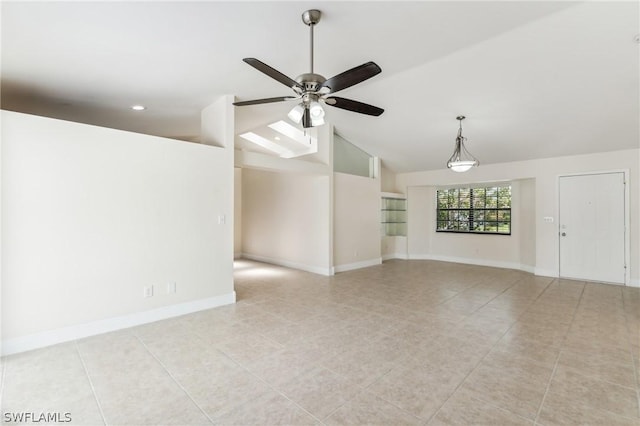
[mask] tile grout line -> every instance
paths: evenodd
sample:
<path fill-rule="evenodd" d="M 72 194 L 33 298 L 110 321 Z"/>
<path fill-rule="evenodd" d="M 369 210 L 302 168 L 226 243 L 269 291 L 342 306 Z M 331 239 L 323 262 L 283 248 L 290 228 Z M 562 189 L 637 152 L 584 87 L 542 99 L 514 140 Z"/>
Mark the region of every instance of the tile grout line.
<path fill-rule="evenodd" d="M 367 390 L 376 383 L 391 373 L 396 367 L 390 369 L 379 377 L 367 385 L 362 387 L 361 391 L 359 392 L 346 402 L 331 412 L 326 418 L 328 418 L 336 412 L 340 408 L 352 400 L 357 396 L 364 392 L 367 392 L 397 408 L 403 412 L 419 420 L 422 420 L 422 418 L 418 417 L 402 408 L 393 402 L 389 401 L 374 393 Z M 333 372 L 334 371 L 328 368 L 327 369 Z M 340 373 L 334 372 L 336 374 Z"/>
<path fill-rule="evenodd" d="M 485 303 L 470 313 L 470 315 L 462 321 L 466 321 L 470 317 L 496 299 L 500 296 L 505 293 L 510 289 L 514 287 L 514 286 L 523 279 L 517 279 L 510 285 L 490 299 Z M 491 348 L 493 348 L 497 343 L 511 327 L 509 327 L 501 337 L 494 344 Z M 554 281 L 552 281 L 545 287 L 545 289 Z M 544 289 L 534 301 L 544 292 Z M 512 325 L 517 322 L 517 318 Z M 523 311 L 522 315 L 526 311 Z"/>
<path fill-rule="evenodd" d="M 74 343 L 76 352 L 81 362 L 94 397 L 104 424 L 107 425 L 106 417 L 94 386 L 93 381 L 92 381 L 87 367 L 83 357 L 79 348 L 77 339 Z"/>
<path fill-rule="evenodd" d="M 482 281 L 478 281 L 478 282 L 470 286 L 463 289 L 433 305 L 429 307 L 434 307 L 442 305 L 446 303 L 459 296 L 466 291 L 470 290 L 482 284 Z M 515 280 L 513 284 L 498 294 L 501 294 L 510 288 L 518 282 L 522 280 L 522 278 L 518 278 L 520 279 Z M 388 303 L 395 308 L 401 308 L 402 306 L 392 303 Z M 495 296 L 486 303 L 478 308 L 479 309 L 481 308 L 492 300 L 498 296 Z M 377 302 L 377 300 L 364 296 L 364 298 L 368 299 L 374 302 Z M 368 312 L 367 310 L 360 308 L 353 308 L 357 310 L 361 310 L 364 312 Z M 420 311 L 414 310 L 410 310 L 416 313 L 420 313 Z M 384 317 L 388 317 L 389 316 L 382 314 L 378 314 Z M 463 321 L 467 318 L 458 321 L 458 323 Z"/>
<path fill-rule="evenodd" d="M 482 362 L 492 351 L 502 339 L 518 321 L 517 318 L 500 337 L 489 349 L 481 359 L 477 362 L 473 368 L 462 380 L 449 396 L 440 406 L 437 411 L 428 418 L 425 424 L 427 424 L 438 415 L 442 408 L 460 388 L 468 378 L 478 367 Z M 544 289 L 539 293 L 526 310 L 521 313 L 518 318 L 524 315 L 530 308 L 544 293 L 555 280 L 556 279 L 550 281 Z M 489 401 L 481 400 L 483 402 L 493 407 L 517 416 L 524 419 L 525 418 L 520 415 L 493 404 Z M 519 282 L 521 280 L 517 280 L 513 285 L 504 290 L 501 294 L 505 292 Z"/>
<path fill-rule="evenodd" d="M 341 408 L 351 401 L 364 392 L 367 392 L 367 389 L 376 382 L 390 373 L 395 368 L 391 368 L 390 370 L 385 373 L 377 379 L 373 381 L 366 386 L 355 385 L 358 389 L 359 387 L 359 391 L 354 393 L 351 397 L 337 407 L 324 417 L 324 419 L 328 419 Z M 321 368 L 324 368 L 329 371 L 341 377 L 346 377 L 330 368 L 325 366 L 321 364 Z M 396 405 L 391 403 L 393 405 L 397 408 L 404 412 L 409 414 L 418 419 L 420 418 L 412 415 Z M 344 355 L 347 351 L 336 355 L 336 357 Z M 380 340 L 384 337 L 380 337 L 376 340 Z M 388 403 L 391 402 L 384 400 Z"/>
<path fill-rule="evenodd" d="M 149 348 L 139 336 L 137 333 L 133 332 L 132 334 L 141 344 L 144 348 L 152 357 L 165 371 L 171 379 L 186 395 L 191 401 L 202 413 L 209 421 L 212 425 L 214 423 L 210 416 L 206 413 L 202 407 L 198 404 L 196 402 L 191 395 L 177 379 L 173 375 L 168 369 L 165 365 Z"/>
<path fill-rule="evenodd" d="M 365 386 L 357 386 L 361 390 L 353 395 L 353 396 L 337 407 L 326 416 L 325 415 L 325 419 L 329 418 L 341 408 L 353 400 L 359 395 L 366 392 L 376 397 L 381 399 L 387 403 L 397 408 L 403 412 L 419 420 L 424 420 L 400 407 L 396 404 L 383 398 L 380 396 L 368 391 L 368 388 L 392 372 L 396 368 L 392 368 L 372 382 Z M 323 366 L 322 367 L 342 377 L 346 377 L 341 374 L 327 367 Z"/>
<path fill-rule="evenodd" d="M 602 378 L 598 376 L 594 376 L 587 374 L 583 371 L 573 370 L 571 366 L 567 366 L 567 368 L 571 369 L 573 373 L 577 375 L 585 378 L 602 382 L 618 387 L 623 388 L 634 391 L 636 387 L 632 388 L 619 383 L 610 381 Z M 563 343 L 570 330 L 576 315 L 578 311 L 578 305 L 575 310 L 570 323 L 567 333 L 563 339 Z M 631 418 L 626 415 L 613 412 L 617 416 L 631 420 L 638 420 L 635 418 Z M 589 283 L 584 281 L 584 285 L 583 292 L 587 290 Z M 564 349 L 562 346 L 558 355 L 557 361 L 564 350 Z M 554 367 L 554 375 L 556 369 L 557 363 Z M 542 408 L 542 404 L 544 401 L 544 397 L 540 408 Z M 582 300 L 582 293 L 580 298 Z M 545 399 L 546 397 L 546 391 L 545 393 Z M 611 411 L 605 409 L 605 411 Z"/>
<path fill-rule="evenodd" d="M 584 371 L 573 370 L 575 374 L 577 374 L 586 378 L 592 379 L 606 383 L 616 386 L 636 391 L 637 386 L 634 381 L 634 385 L 630 386 L 623 384 L 619 382 L 610 381 L 610 380 L 606 378 L 602 378 L 601 376 L 589 374 Z M 632 352 L 631 345 L 629 342 L 631 361 L 633 371 L 634 369 L 634 375 L 636 372 L 635 361 Z M 625 316 L 625 328 L 627 327 L 626 320 L 626 313 Z M 618 362 L 614 363 L 618 365 L 623 365 Z M 629 341 L 627 338 L 627 342 Z"/>
<path fill-rule="evenodd" d="M 258 380 L 264 384 L 272 390 L 280 395 L 286 399 L 313 418 L 315 420 L 324 425 L 324 423 L 311 413 L 302 407 L 282 392 L 273 386 L 268 382 L 262 378 L 258 376 L 249 370 L 242 364 L 238 361 L 223 351 L 222 352 L 219 348 L 215 348 L 216 351 L 239 367 L 250 375 Z M 261 397 L 257 396 L 244 402 L 234 409 L 238 409 L 251 402 Z M 278 343 L 278 345 L 283 347 L 280 349 L 286 349 L 286 346 Z M 264 336 L 260 333 L 259 334 L 264 337 L 271 341 L 268 337 Z M 197 332 L 195 333 L 201 338 L 200 334 Z M 215 424 L 208 416 L 207 417 Z M 299 375 L 303 375 L 303 373 Z M 164 365 L 162 364 L 165 369 Z"/>
<path fill-rule="evenodd" d="M 577 298 L 575 307 L 573 311 L 574 316 L 571 320 L 567 325 L 568 326 L 567 331 L 564 336 L 567 337 L 571 325 L 578 311 L 577 308 L 580 304 L 580 301 L 582 297 L 582 294 L 585 290 L 585 286 L 583 285 L 580 296 Z M 482 281 L 476 284 L 463 290 L 458 292 L 454 295 L 439 303 L 440 304 L 445 303 L 449 300 L 458 296 L 465 291 L 482 285 Z M 548 288 L 555 280 L 551 280 L 545 287 L 545 289 L 537 295 L 533 301 L 534 302 L 540 298 Z M 520 318 L 527 313 L 526 312 L 530 311 L 534 303 L 529 303 L 529 306 L 517 317 Z M 507 287 L 503 292 L 509 289 Z M 508 411 L 509 410 L 500 409 L 504 411 Z M 517 320 L 511 325 L 513 326 Z M 495 343 L 492 347 L 495 347 Z M 532 421 L 529 418 L 528 421 Z M 556 357 L 556 362 L 558 359 Z M 495 408 L 500 408 L 499 406 Z M 513 285 L 510 287 L 509 288 L 513 287 Z M 381 315 L 385 316 L 382 313 Z M 545 393 L 546 396 L 546 390 Z M 554 370 L 555 372 L 555 367 Z M 552 374 L 553 376 L 553 371 Z M 380 376 L 383 377 L 385 376 Z"/>
<path fill-rule="evenodd" d="M 558 366 L 560 357 L 562 355 L 564 343 L 568 335 L 575 320 L 576 315 L 581 304 L 586 287 L 586 283 L 583 282 L 582 290 L 578 299 L 578 302 L 575 307 L 573 312 L 572 317 L 566 332 L 560 344 L 560 349 L 556 358 L 552 372 L 550 376 L 542 399 L 538 408 L 534 422 L 535 425 L 538 425 L 539 418 L 543 408 L 548 393 L 550 388 Z"/>
<path fill-rule="evenodd" d="M 341 408 L 360 394 L 367 391 L 366 389 L 378 380 L 390 373 L 394 369 L 392 368 L 376 380 L 364 387 L 362 386 L 355 386 L 360 389 L 357 393 L 356 391 L 353 396 L 337 407 L 328 414 L 321 420 L 309 412 L 294 401 L 292 400 L 285 394 L 270 384 L 266 381 L 249 370 L 243 365 L 223 352 L 220 352 L 226 357 L 231 360 L 250 374 L 267 385 L 274 391 L 278 393 L 318 421 L 320 424 L 324 425 L 326 424 L 322 421 L 327 419 Z M 339 376 L 346 377 L 321 363 L 314 363 L 316 368 L 320 368 L 325 369 Z M 423 420 L 392 403 L 385 400 L 385 402 L 389 403 L 404 412 L 418 420 Z M 302 376 L 307 373 L 303 373 L 295 377 Z M 344 354 L 344 352 L 337 355 L 335 356 L 340 356 Z M 285 344 L 282 349 L 287 349 Z M 242 404 L 241 406 L 251 401 L 251 400 Z M 379 340 L 383 338 L 380 336 Z"/>
<path fill-rule="evenodd" d="M 512 284 L 501 291 L 493 297 L 483 304 L 474 310 L 467 316 L 463 319 L 459 321 L 456 325 L 463 322 L 467 320 L 474 314 L 497 298 L 501 295 L 505 293 L 510 289 L 514 287 L 519 282 L 524 278 L 520 277 L 515 279 Z M 466 291 L 474 288 L 482 284 L 482 282 L 479 282 L 474 285 L 465 289 L 457 294 L 451 298 L 447 299 L 443 302 L 439 304 L 445 303 L 454 298 L 458 296 L 462 293 Z M 553 281 L 553 279 L 538 296 L 533 300 L 535 301 L 546 289 Z M 526 311 L 523 311 L 522 315 Z"/>
<path fill-rule="evenodd" d="M 347 403 L 354 399 L 358 395 L 363 392 L 368 392 L 367 389 L 380 380 L 392 372 L 396 368 L 392 368 L 384 374 L 365 387 L 364 387 L 362 391 L 358 393 L 330 413 L 326 418 L 330 417 L 334 413 Z M 471 313 L 472 314 L 486 305 L 516 285 L 516 284 L 523 279 L 516 279 L 511 285 L 505 288 Z M 425 420 L 425 425 L 439 412 L 441 407 L 446 403 L 457 390 L 459 387 L 473 370 L 460 382 L 460 383 L 453 393 L 449 396 L 432 416 Z M 378 397 L 404 412 L 420 420 L 424 420 L 423 418 L 416 416 L 400 407 L 394 403 L 380 396 L 373 393 L 374 396 Z M 481 284 L 479 281 L 478 283 L 459 292 L 434 306 L 445 303 L 465 291 L 475 287 Z M 466 316 L 465 318 L 457 322 L 456 321 L 456 326 L 469 318 Z M 497 343 L 501 339 L 498 339 L 485 355 L 486 356 Z M 478 366 L 484 357 L 480 360 L 479 360 L 476 366 Z M 535 298 L 537 299 L 544 291 L 544 290 Z M 546 288 L 554 281 L 550 281 Z M 503 335 L 507 333 L 509 329 L 507 329 Z"/>
<path fill-rule="evenodd" d="M 636 365 L 636 360 L 633 354 L 633 347 L 630 340 L 631 332 L 629 324 L 629 320 L 628 315 L 626 309 L 624 292 L 622 288 L 620 290 L 622 297 L 622 301 L 623 309 L 625 320 L 625 326 L 627 333 L 627 342 L 630 352 L 632 364 L 634 375 L 634 380 L 636 391 L 637 403 L 638 417 L 640 417 L 640 391 L 639 374 L 638 370 L 639 366 Z"/>
<path fill-rule="evenodd" d="M 249 374 L 260 381 L 268 386 L 272 390 L 280 395 L 289 401 L 297 407 L 306 413 L 321 424 L 324 425 L 324 423 L 314 415 L 298 404 L 281 391 L 273 386 L 268 382 L 264 379 L 258 376 L 254 373 L 249 370 L 242 364 L 225 353 L 221 351 L 218 351 L 232 361 Z M 236 408 L 239 408 L 258 398 L 260 398 L 256 397 L 245 402 Z M 304 373 L 294 377 L 295 378 L 304 375 Z"/>

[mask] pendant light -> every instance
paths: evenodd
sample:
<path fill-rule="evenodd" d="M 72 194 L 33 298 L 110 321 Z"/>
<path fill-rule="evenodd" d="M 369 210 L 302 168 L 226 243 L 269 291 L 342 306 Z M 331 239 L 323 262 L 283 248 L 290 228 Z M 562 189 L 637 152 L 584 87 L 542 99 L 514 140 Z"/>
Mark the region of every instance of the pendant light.
<path fill-rule="evenodd" d="M 455 150 L 447 163 L 447 167 L 456 172 L 465 172 L 469 170 L 473 167 L 477 167 L 479 165 L 479 161 L 469 153 L 464 144 L 465 139 L 462 135 L 462 122 L 465 118 L 465 116 L 459 116 L 455 118 L 459 121 L 459 128 L 455 143 Z"/>

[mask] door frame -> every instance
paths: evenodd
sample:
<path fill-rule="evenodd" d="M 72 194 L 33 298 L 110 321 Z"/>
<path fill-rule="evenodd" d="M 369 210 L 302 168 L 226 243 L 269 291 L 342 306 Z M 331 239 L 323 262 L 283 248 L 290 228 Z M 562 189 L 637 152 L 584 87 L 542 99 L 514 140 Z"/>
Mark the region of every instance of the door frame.
<path fill-rule="evenodd" d="M 556 234 L 557 242 L 557 265 L 558 277 L 562 278 L 560 268 L 561 264 L 560 255 L 561 252 L 560 247 L 561 242 L 560 235 L 560 220 L 561 216 L 560 207 L 561 198 L 560 189 L 560 179 L 564 177 L 583 176 L 597 175 L 619 173 L 623 173 L 624 189 L 624 205 L 623 209 L 625 218 L 624 231 L 624 260 L 625 264 L 624 281 L 624 286 L 630 286 L 630 225 L 629 202 L 629 169 L 609 169 L 611 170 L 592 171 L 584 172 L 568 173 L 562 174 L 557 176 L 556 183 L 557 198 L 556 203 L 557 230 Z"/>

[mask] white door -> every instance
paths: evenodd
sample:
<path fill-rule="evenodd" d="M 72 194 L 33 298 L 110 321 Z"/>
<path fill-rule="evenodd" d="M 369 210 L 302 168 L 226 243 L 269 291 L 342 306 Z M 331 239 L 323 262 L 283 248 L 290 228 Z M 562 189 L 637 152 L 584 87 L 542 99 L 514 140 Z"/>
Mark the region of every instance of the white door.
<path fill-rule="evenodd" d="M 625 203 L 624 172 L 560 177 L 560 221 L 560 277 L 621 284 L 625 284 Z"/>

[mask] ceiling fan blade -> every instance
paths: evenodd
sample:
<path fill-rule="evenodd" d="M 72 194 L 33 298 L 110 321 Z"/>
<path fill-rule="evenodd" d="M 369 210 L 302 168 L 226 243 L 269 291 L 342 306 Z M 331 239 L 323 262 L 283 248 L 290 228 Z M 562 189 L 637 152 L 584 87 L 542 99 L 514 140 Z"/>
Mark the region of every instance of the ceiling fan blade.
<path fill-rule="evenodd" d="M 242 106 L 262 104 L 268 103 L 279 102 L 288 100 L 293 99 L 297 99 L 297 97 L 291 96 L 282 96 L 284 97 L 280 97 L 266 98 L 254 100 L 234 102 L 233 105 L 236 106 Z"/>
<path fill-rule="evenodd" d="M 303 88 L 299 83 L 266 64 L 255 58 L 244 58 L 243 61 L 248 64 L 265 74 L 274 79 L 278 81 L 286 86 L 291 88 L 296 87 L 303 89 Z"/>
<path fill-rule="evenodd" d="M 368 79 L 380 73 L 381 69 L 378 65 L 373 62 L 368 62 L 330 78 L 319 86 L 318 90 L 324 87 L 330 89 L 329 93 L 333 93 L 345 89 Z"/>
<path fill-rule="evenodd" d="M 338 97 L 329 97 L 325 99 L 326 104 L 339 108 L 359 113 L 368 115 L 377 116 L 381 115 L 384 111 L 384 109 L 354 100 Z"/>

